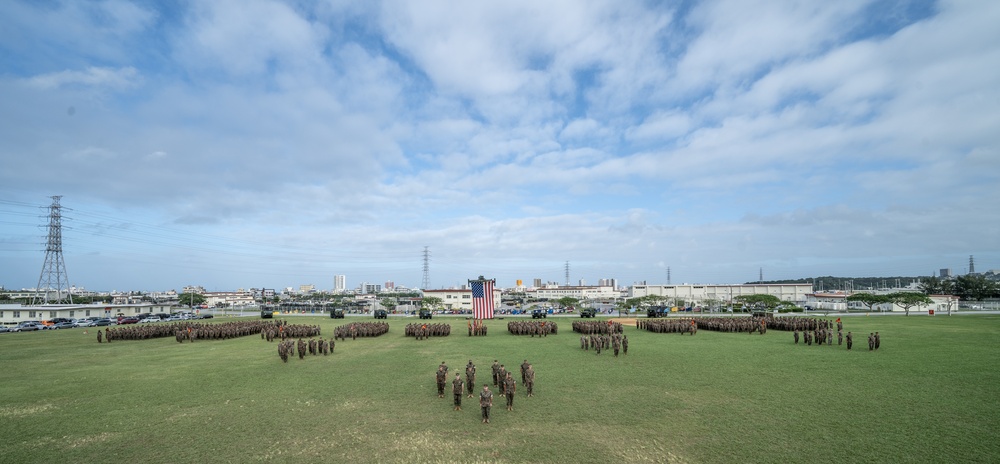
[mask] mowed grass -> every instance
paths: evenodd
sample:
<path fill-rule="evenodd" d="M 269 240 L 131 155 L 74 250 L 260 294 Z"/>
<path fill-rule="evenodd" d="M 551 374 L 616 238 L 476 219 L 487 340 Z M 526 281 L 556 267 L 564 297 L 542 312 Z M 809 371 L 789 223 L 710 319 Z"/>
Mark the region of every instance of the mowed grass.
<path fill-rule="evenodd" d="M 995 462 L 1000 456 L 1000 343 L 1000 315 L 963 316 L 845 317 L 845 329 L 855 332 L 855 347 L 793 345 L 791 332 L 769 331 L 765 336 L 698 331 L 698 335 L 654 334 L 626 327 L 631 349 L 627 357 L 581 350 L 569 318 L 556 319 L 561 333 L 541 339 L 508 335 L 505 320 L 491 321 L 488 337 L 467 337 L 464 319 L 440 317 L 433 321 L 453 324 L 452 336 L 421 341 L 403 336 L 403 325 L 416 319 L 390 319 L 391 332 L 378 338 L 338 341 L 335 354 L 280 362 L 275 345 L 256 337 L 179 344 L 172 339 L 97 344 L 93 329 L 0 335 L 0 459 L 4 462 L 648 462 Z M 491 425 L 481 424 L 477 400 L 464 399 L 462 412 L 453 411 L 451 395 L 438 399 L 434 383 L 435 368 L 442 360 L 459 373 L 470 358 L 478 365 L 480 389 L 495 358 L 515 371 L 526 357 L 537 369 L 535 396 L 527 399 L 521 390 L 510 413 L 497 396 Z M 326 335 L 344 321 L 318 317 L 290 317 L 290 323 L 321 324 Z M 868 352 L 866 334 L 877 329 L 883 335 L 880 351 Z"/>

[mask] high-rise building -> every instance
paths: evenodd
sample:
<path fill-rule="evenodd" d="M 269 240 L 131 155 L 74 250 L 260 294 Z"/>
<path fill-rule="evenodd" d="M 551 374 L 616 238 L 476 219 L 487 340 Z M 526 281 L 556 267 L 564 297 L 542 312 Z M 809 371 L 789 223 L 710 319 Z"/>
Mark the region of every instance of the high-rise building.
<path fill-rule="evenodd" d="M 333 287 L 334 292 L 344 292 L 346 289 L 346 275 L 335 275 L 334 278 L 334 289 Z"/>
<path fill-rule="evenodd" d="M 533 281 L 533 285 L 535 288 L 539 288 L 542 287 L 542 279 L 538 278 L 535 278 Z"/>
<path fill-rule="evenodd" d="M 388 291 L 392 290 L 396 287 L 395 286 L 393 281 L 386 281 L 384 284 L 384 289 Z"/>

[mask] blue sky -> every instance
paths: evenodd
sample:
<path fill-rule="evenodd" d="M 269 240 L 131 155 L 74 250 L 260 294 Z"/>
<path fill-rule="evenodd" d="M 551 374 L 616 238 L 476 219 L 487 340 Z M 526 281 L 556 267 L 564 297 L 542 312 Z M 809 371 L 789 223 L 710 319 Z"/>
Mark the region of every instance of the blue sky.
<path fill-rule="evenodd" d="M 563 282 L 568 261 L 571 280 L 665 283 L 669 266 L 673 283 L 739 283 L 758 279 L 786 279 L 825 275 L 860 276 L 926 275 L 945 266 L 961 273 L 975 254 L 977 270 L 1000 269 L 1000 69 L 1000 4 L 977 1 L 911 2 L 907 1 L 485 2 L 292 2 L 243 0 L 202 2 L 1 2 L 0 19 L 0 286 L 34 287 L 44 260 L 44 209 L 51 195 L 62 195 L 65 210 L 64 252 L 70 282 L 91 289 L 176 289 L 192 283 L 213 290 L 310 284 L 328 290 L 338 273 L 353 287 L 361 282 L 421 285 L 424 247 L 429 247 L 431 288 L 452 287 L 483 274 L 508 287 L 517 279 Z"/>

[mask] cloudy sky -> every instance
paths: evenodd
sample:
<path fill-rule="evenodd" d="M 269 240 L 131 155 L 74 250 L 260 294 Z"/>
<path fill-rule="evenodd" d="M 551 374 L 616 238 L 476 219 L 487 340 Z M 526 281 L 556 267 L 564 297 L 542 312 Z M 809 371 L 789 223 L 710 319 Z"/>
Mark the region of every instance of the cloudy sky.
<path fill-rule="evenodd" d="M 482 274 L 510 287 L 516 279 L 564 282 L 568 262 L 571 283 L 616 277 L 622 285 L 638 281 L 673 283 L 737 283 L 752 281 L 817 276 L 917 276 L 948 267 L 961 274 L 974 254 L 978 271 L 1000 266 L 1000 2 L 968 1 L 513 1 L 494 2 L 376 1 L 34 2 L 0 1 L 0 285 L 10 288 L 35 287 L 44 260 L 45 208 L 51 195 L 63 195 L 65 260 L 71 283 L 95 290 L 162 290 L 194 284 L 213 290 L 310 284 L 329 290 L 337 273 L 346 275 L 349 288 L 363 282 L 421 286 L 424 248 L 429 247 L 430 288 L 452 287 Z"/>

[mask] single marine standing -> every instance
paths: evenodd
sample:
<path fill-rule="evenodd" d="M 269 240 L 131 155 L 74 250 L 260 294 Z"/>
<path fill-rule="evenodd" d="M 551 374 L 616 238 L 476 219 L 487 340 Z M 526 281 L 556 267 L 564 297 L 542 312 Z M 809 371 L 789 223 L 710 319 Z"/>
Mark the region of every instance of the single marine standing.
<path fill-rule="evenodd" d="M 454 378 L 453 385 L 454 405 L 456 411 L 461 411 L 461 406 L 462 398 L 464 391 L 464 383 L 459 373 L 456 373 L 455 380 Z"/>
<path fill-rule="evenodd" d="M 482 423 L 489 423 L 490 417 L 490 409 L 492 405 L 493 393 L 489 388 L 488 384 L 484 383 L 483 388 L 480 394 L 480 405 L 482 412 Z"/>

